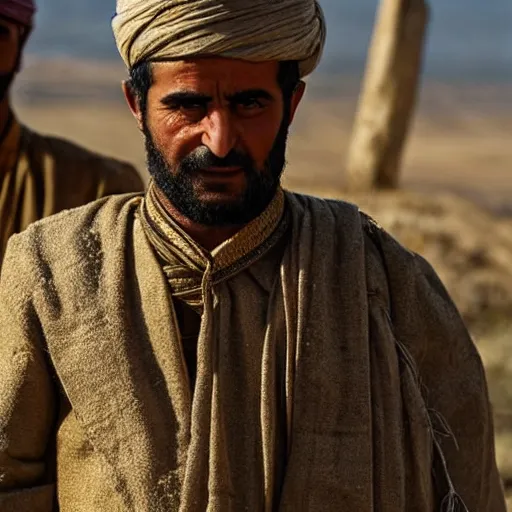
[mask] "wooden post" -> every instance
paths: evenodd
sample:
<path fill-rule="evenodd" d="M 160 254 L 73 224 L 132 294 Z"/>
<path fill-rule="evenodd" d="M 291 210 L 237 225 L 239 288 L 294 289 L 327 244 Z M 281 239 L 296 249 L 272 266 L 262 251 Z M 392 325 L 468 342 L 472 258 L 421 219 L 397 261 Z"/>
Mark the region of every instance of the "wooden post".
<path fill-rule="evenodd" d="M 380 6 L 369 53 L 365 78 L 348 153 L 347 167 L 349 192 L 366 191 L 377 188 L 394 188 L 398 185 L 402 152 L 414 109 L 421 70 L 423 50 L 428 19 L 428 7 L 425 0 L 381 0 Z"/>

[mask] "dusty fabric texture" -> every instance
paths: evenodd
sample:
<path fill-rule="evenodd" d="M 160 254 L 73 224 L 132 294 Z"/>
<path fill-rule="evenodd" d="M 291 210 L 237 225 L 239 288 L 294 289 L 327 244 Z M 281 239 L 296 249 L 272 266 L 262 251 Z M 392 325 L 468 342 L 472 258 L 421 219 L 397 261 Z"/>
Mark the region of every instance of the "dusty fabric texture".
<path fill-rule="evenodd" d="M 61 511 L 237 511 L 241 510 L 394 512 L 401 511 L 463 510 L 462 499 L 469 511 L 502 512 L 506 511 L 495 463 L 492 419 L 481 361 L 453 305 L 429 264 L 407 251 L 351 205 L 286 193 L 286 212 L 268 239 L 270 245 L 215 283 L 210 268 L 204 269 L 202 283 L 204 310 L 198 344 L 197 386 L 191 394 L 167 278 L 138 218 L 141 196 L 117 196 L 40 221 L 10 240 L 0 282 L 0 510 L 50 510 L 49 501 L 54 493 Z"/>
<path fill-rule="evenodd" d="M 242 59 L 251 61 L 298 60 L 301 76 L 306 76 L 314 70 L 320 61 L 326 38 L 325 20 L 319 2 L 313 0 L 118 0 L 116 13 L 112 22 L 113 30 L 119 51 L 124 61 L 129 68 L 142 61 L 149 60 L 165 60 L 210 55 Z"/>
<path fill-rule="evenodd" d="M 6 137 L 0 146 L 0 265 L 9 238 L 12 234 L 22 232 L 30 223 L 65 209 L 77 207 L 110 194 L 140 191 L 143 187 L 142 181 L 134 168 L 128 164 L 98 155 L 64 140 L 38 135 L 14 121 Z"/>
<path fill-rule="evenodd" d="M 8 18 L 22 25 L 31 27 L 33 23 L 33 19 L 36 9 L 35 5 L 33 0 L 0 0 L 0 16 Z"/>

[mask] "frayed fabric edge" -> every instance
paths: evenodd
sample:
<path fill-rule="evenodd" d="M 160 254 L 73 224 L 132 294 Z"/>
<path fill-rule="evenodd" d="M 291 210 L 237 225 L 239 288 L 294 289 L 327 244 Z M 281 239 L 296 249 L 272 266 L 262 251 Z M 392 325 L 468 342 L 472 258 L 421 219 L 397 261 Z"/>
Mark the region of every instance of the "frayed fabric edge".
<path fill-rule="evenodd" d="M 462 499 L 455 491 L 450 491 L 448 495 L 444 498 L 441 504 L 440 512 L 469 512 Z"/>
<path fill-rule="evenodd" d="M 430 425 L 430 431 L 435 452 L 441 464 L 441 469 L 448 492 L 441 502 L 440 508 L 440 512 L 470 512 L 461 497 L 456 491 L 450 476 L 446 459 L 436 435 L 437 434 L 443 437 L 452 437 L 457 446 L 456 438 L 451 431 L 449 426 L 440 413 L 427 408 L 427 412 Z M 420 376 L 413 358 L 405 346 L 394 336 L 396 345 L 398 350 L 398 357 L 402 359 L 406 366 L 412 374 L 413 378 L 421 393 L 422 386 Z M 433 424 L 432 416 L 433 414 L 444 431 L 437 431 Z M 435 464 L 433 461 L 432 471 L 436 475 Z M 392 327 L 391 319 L 388 317 L 391 327 Z"/>

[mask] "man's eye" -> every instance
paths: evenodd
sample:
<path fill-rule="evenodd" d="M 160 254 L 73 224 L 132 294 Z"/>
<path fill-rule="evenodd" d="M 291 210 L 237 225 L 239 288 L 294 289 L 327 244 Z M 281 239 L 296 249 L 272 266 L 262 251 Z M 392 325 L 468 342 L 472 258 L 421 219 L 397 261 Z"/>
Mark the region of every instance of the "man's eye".
<path fill-rule="evenodd" d="M 202 109 L 204 110 L 205 106 L 204 104 L 191 102 L 177 102 L 169 105 L 169 107 L 173 110 L 182 111 L 186 112 L 187 111 L 196 111 Z"/>
<path fill-rule="evenodd" d="M 238 104 L 239 108 L 248 109 L 248 110 L 255 109 L 263 108 L 263 106 L 262 102 L 255 98 L 248 98 L 238 102 Z"/>
<path fill-rule="evenodd" d="M 237 101 L 234 106 L 234 109 L 238 115 L 242 116 L 249 117 L 257 115 L 262 112 L 265 106 L 263 102 L 256 98 L 248 98 L 246 99 L 242 99 Z"/>
<path fill-rule="evenodd" d="M 207 107 L 204 103 L 191 101 L 191 102 L 186 101 L 184 102 L 179 102 L 169 105 L 170 110 L 181 113 L 184 116 L 195 119 L 200 119 L 206 115 Z"/>
<path fill-rule="evenodd" d="M 185 103 L 181 105 L 180 104 L 180 109 L 186 111 L 192 111 L 203 110 L 205 109 L 205 105 L 201 103 Z"/>

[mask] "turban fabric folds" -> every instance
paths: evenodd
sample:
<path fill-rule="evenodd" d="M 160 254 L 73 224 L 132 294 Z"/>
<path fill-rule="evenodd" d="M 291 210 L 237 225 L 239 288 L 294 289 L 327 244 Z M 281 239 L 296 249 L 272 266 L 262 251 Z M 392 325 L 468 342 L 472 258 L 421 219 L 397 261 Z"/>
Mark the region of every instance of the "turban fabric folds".
<path fill-rule="evenodd" d="M 19 24 L 27 27 L 31 27 L 33 23 L 33 19 L 36 8 L 33 0 L 0 0 L 0 17 L 5 17 Z"/>
<path fill-rule="evenodd" d="M 167 60 L 201 56 L 217 56 L 243 59 L 251 61 L 290 60 L 299 60 L 299 69 L 302 77 L 312 72 L 320 60 L 326 37 L 325 20 L 320 6 L 316 0 L 117 0 L 117 11 L 112 23 L 115 38 L 120 54 L 129 68 L 145 60 Z"/>

